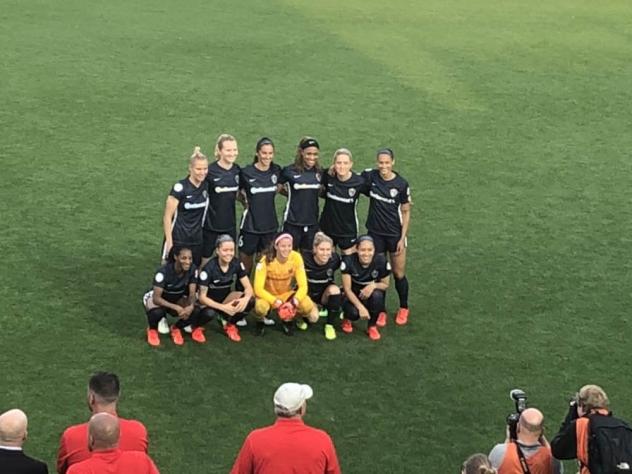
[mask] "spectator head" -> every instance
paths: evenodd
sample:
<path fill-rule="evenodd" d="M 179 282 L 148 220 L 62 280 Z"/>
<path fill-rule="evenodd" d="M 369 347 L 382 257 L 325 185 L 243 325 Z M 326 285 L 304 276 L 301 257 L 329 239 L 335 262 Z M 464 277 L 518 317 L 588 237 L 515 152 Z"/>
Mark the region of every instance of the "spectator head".
<path fill-rule="evenodd" d="M 27 437 L 27 424 L 28 422 L 26 414 L 20 409 L 11 409 L 0 415 L 0 444 L 4 446 L 18 447 L 22 446 Z"/>
<path fill-rule="evenodd" d="M 498 472 L 492 466 L 488 458 L 485 454 L 478 453 L 472 455 L 463 463 L 462 468 L 461 474 L 495 474 Z"/>
<path fill-rule="evenodd" d="M 91 417 L 89 424 L 89 450 L 94 451 L 112 449 L 117 447 L 120 434 L 119 421 L 117 417 L 107 413 L 97 413 Z"/>
<path fill-rule="evenodd" d="M 596 385 L 585 385 L 578 391 L 578 404 L 585 414 L 592 410 L 601 409 L 609 409 L 609 400 L 604 390 L 600 387 Z"/>
<path fill-rule="evenodd" d="M 273 399 L 275 413 L 278 417 L 289 418 L 298 416 L 302 417 L 305 413 L 306 409 L 306 401 L 313 396 L 313 390 L 309 385 L 294 383 L 284 383 L 275 392 Z"/>
<path fill-rule="evenodd" d="M 120 393 L 120 385 L 119 380 L 116 374 L 104 372 L 97 372 L 90 378 L 88 388 L 88 403 L 89 407 L 94 414 L 103 411 L 107 411 L 105 408 L 109 407 L 116 408 Z"/>
<path fill-rule="evenodd" d="M 542 412 L 535 408 L 527 408 L 521 413 L 518 425 L 518 436 L 521 441 L 529 443 L 537 443 L 542 434 L 544 418 Z"/>

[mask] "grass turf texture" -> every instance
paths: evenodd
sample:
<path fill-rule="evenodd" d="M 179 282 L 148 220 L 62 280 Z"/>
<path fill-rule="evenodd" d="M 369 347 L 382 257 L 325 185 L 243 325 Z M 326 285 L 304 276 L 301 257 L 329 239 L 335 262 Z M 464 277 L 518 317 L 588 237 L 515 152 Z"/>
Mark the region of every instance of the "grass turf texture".
<path fill-rule="evenodd" d="M 124 384 L 120 414 L 144 420 L 151 434 L 151 454 L 163 472 L 227 473 L 247 431 L 271 421 L 271 396 L 278 383 L 290 380 L 312 383 L 316 394 L 309 406 L 308 422 L 333 434 L 344 472 L 454 472 L 469 453 L 487 450 L 503 438 L 503 421 L 511 406 L 506 393 L 517 385 L 527 390 L 531 402 L 545 411 L 551 435 L 565 412 L 565 397 L 587 381 L 604 385 L 617 412 L 630 418 L 629 294 L 632 223 L 630 183 L 632 49 L 628 2 L 422 2 L 335 1 L 213 2 L 66 2 L 6 0 L 2 7 L 1 176 L 3 270 L 0 274 L 0 374 L 0 411 L 19 405 L 30 417 L 28 452 L 53 464 L 58 437 L 65 426 L 88 418 L 84 404 L 86 379 L 93 370 L 115 370 Z M 308 133 L 320 138 L 326 160 L 342 144 L 355 152 L 357 170 L 371 165 L 375 148 L 392 145 L 398 156 L 397 167 L 411 184 L 415 201 L 409 242 L 412 320 L 406 328 L 388 327 L 377 345 L 358 332 L 328 344 L 319 329 L 287 339 L 275 330 L 258 340 L 246 331 L 243 344 L 233 344 L 213 329 L 206 346 L 173 347 L 165 337 L 162 349 L 152 351 L 144 341 L 144 320 L 140 299 L 158 262 L 163 202 L 170 186 L 186 173 L 186 158 L 196 143 L 211 155 L 214 138 L 225 130 L 237 135 L 241 148 L 240 164 L 248 163 L 255 140 L 264 133 L 277 141 L 277 163 L 289 163 L 298 137 Z"/>

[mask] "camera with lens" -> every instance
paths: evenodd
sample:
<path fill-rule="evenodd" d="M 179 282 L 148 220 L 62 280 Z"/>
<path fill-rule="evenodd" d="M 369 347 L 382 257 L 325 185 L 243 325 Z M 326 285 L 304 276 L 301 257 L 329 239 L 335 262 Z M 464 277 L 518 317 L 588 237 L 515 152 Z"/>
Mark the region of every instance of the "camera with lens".
<path fill-rule="evenodd" d="M 508 415 L 506 421 L 509 431 L 509 435 L 511 440 L 517 440 L 517 426 L 522 412 L 526 409 L 527 405 L 527 395 L 523 390 L 519 389 L 512 389 L 510 392 L 510 398 L 514 401 L 515 405 L 515 412 Z"/>

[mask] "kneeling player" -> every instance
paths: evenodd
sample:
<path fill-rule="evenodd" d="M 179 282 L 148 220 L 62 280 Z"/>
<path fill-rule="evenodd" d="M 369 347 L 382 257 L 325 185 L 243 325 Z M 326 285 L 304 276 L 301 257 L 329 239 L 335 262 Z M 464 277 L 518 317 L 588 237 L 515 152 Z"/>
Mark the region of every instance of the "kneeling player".
<path fill-rule="evenodd" d="M 308 284 L 308 295 L 314 304 L 310 313 L 310 320 L 318 317 L 318 304 L 327 310 L 327 322 L 325 326 L 325 336 L 327 340 L 334 340 L 336 336 L 334 325 L 340 314 L 342 295 L 339 287 L 335 284 L 334 275 L 341 263 L 339 255 L 333 251 L 333 240 L 322 231 L 315 234 L 312 253 L 307 252 L 303 255 Z"/>
<path fill-rule="evenodd" d="M 344 256 L 341 266 L 343 288 L 346 298 L 342 308 L 345 314 L 341 328 L 343 332 L 350 333 L 354 330 L 351 322 L 360 319 L 368 319 L 367 333 L 370 339 L 378 341 L 381 337 L 376 325 L 379 314 L 385 310 L 385 292 L 389 285 L 390 266 L 383 254 L 376 254 L 373 238 L 366 235 L 358 238 L 356 246 L 357 253 Z"/>
<path fill-rule="evenodd" d="M 255 311 L 258 320 L 257 325 L 257 334 L 263 335 L 264 327 L 263 319 L 268 315 L 271 309 L 275 309 L 283 323 L 283 329 L 286 335 L 292 335 L 295 316 L 300 315 L 295 325 L 303 330 L 307 329 L 307 324 L 302 317 L 308 318 L 312 322 L 317 322 L 318 314 L 313 318 L 311 311 L 314 304 L 307 294 L 308 286 L 303 260 L 299 253 L 292 250 L 293 238 L 289 233 L 281 233 L 274 240 L 267 252 L 256 265 L 254 281 L 254 290 L 256 298 Z"/>
<path fill-rule="evenodd" d="M 171 337 L 175 345 L 182 345 L 184 342 L 181 330 L 188 325 L 195 326 L 192 333 L 192 338 L 197 342 L 203 342 L 203 334 L 196 321 L 195 302 L 197 270 L 193 262 L 192 251 L 188 248 L 174 249 L 171 253 L 172 257 L 167 264 L 160 268 L 154 276 L 153 289 L 144 295 L 143 300 L 148 321 L 147 340 L 150 345 L 155 347 L 160 345 L 158 330 L 158 323 L 169 314 L 178 318 L 177 322 L 170 327 Z"/>
<path fill-rule="evenodd" d="M 223 234 L 217 238 L 215 253 L 217 255 L 210 260 L 199 273 L 199 303 L 203 305 L 199 318 L 199 323 L 206 323 L 217 313 L 221 319 L 224 330 L 230 340 L 236 342 L 242 341 L 236 324 L 247 315 L 254 306 L 253 291 L 244 266 L 235 256 L 235 243 L 231 235 Z M 231 288 L 237 280 L 245 291 L 232 291 Z"/>

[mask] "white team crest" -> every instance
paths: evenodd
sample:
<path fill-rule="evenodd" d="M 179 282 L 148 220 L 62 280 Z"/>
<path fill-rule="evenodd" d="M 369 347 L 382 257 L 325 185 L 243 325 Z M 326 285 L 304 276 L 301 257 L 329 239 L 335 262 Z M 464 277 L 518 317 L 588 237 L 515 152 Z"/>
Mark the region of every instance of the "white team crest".
<path fill-rule="evenodd" d="M 202 271 L 200 274 L 200 279 L 203 280 L 207 280 L 208 276 L 208 275 L 206 271 Z"/>
<path fill-rule="evenodd" d="M 378 272 L 377 270 L 373 270 L 371 273 L 371 277 L 375 279 L 376 278 L 378 277 Z"/>
<path fill-rule="evenodd" d="M 159 272 L 155 274 L 155 281 L 159 283 L 163 282 L 164 281 L 164 277 L 163 273 Z"/>
<path fill-rule="evenodd" d="M 398 195 L 398 190 L 394 188 L 390 189 L 390 196 L 394 198 L 395 197 Z"/>
<path fill-rule="evenodd" d="M 271 177 L 271 181 L 273 184 L 277 184 L 278 179 L 276 175 L 273 174 Z"/>
<path fill-rule="evenodd" d="M 174 184 L 173 189 L 176 192 L 181 192 L 183 190 L 183 186 L 180 182 Z"/>
<path fill-rule="evenodd" d="M 356 194 L 356 192 L 355 188 L 350 188 L 348 191 L 349 196 L 352 197 Z"/>

